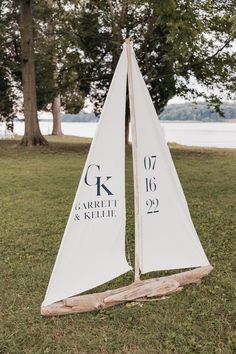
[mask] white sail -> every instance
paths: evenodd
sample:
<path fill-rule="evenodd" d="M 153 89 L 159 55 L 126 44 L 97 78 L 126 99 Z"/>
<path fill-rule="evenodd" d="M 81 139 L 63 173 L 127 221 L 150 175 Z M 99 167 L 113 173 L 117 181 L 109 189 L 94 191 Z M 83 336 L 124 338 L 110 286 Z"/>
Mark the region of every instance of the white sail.
<path fill-rule="evenodd" d="M 127 70 L 127 53 L 123 50 L 112 81 L 102 113 L 96 135 L 93 141 L 82 175 L 63 238 L 42 307 L 46 306 L 63 299 L 80 293 L 104 283 L 132 269 L 126 261 L 125 252 L 125 173 L 124 169 L 125 161 L 125 113 Z"/>
<path fill-rule="evenodd" d="M 192 222 L 185 197 L 180 183 L 167 145 L 153 104 L 147 88 L 140 72 L 134 53 L 133 48 L 131 51 L 131 68 L 133 85 L 134 113 L 136 127 L 135 131 L 137 143 L 136 150 L 136 167 L 137 173 L 136 182 L 138 186 L 139 209 L 138 214 L 138 255 L 141 272 L 144 273 L 157 270 L 178 269 L 191 267 L 204 266 L 209 264 Z"/>

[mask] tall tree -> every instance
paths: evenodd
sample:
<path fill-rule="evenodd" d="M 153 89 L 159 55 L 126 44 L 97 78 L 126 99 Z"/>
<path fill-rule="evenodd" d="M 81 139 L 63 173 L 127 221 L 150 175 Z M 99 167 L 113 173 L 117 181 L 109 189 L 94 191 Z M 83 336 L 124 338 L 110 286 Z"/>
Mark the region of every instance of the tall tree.
<path fill-rule="evenodd" d="M 51 110 L 53 115 L 53 135 L 62 135 L 61 124 L 61 108 L 69 113 L 76 113 L 80 111 L 83 106 L 85 93 L 80 87 L 76 78 L 77 77 L 76 66 L 80 59 L 80 55 L 78 45 L 75 41 L 73 21 L 75 17 L 73 9 L 73 1 L 65 0 L 51 1 L 53 0 L 36 0 L 35 5 L 35 42 L 37 99 L 38 109 Z M 75 1 L 75 5 L 78 13 L 80 6 L 80 2 Z"/>
<path fill-rule="evenodd" d="M 25 130 L 24 135 L 21 142 L 22 145 L 43 145 L 48 144 L 46 140 L 42 135 L 40 131 L 37 115 L 36 83 L 35 74 L 34 52 L 33 39 L 33 29 L 32 6 L 32 0 L 20 0 L 20 21 L 21 43 L 22 71 L 22 82 L 23 90 L 24 106 L 25 126 Z"/>
<path fill-rule="evenodd" d="M 14 97 L 7 73 L 4 67 L 0 65 L 0 122 L 3 121 L 7 122 L 8 129 L 13 130 L 13 122 L 12 124 L 14 113 Z"/>

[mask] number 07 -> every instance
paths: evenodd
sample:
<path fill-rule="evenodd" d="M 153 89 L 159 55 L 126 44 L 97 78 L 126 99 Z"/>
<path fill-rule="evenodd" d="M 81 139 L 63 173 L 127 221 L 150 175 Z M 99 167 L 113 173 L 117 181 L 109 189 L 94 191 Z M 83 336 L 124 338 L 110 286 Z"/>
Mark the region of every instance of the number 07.
<path fill-rule="evenodd" d="M 153 156 L 145 156 L 144 159 L 144 166 L 145 170 L 154 170 L 156 164 L 157 156 L 155 155 L 151 155 Z"/>

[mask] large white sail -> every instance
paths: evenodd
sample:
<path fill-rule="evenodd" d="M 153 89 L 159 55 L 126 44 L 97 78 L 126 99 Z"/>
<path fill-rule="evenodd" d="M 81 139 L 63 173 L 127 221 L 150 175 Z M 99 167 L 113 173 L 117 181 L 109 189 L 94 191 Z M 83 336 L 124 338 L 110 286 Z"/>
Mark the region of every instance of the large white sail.
<path fill-rule="evenodd" d="M 127 69 L 127 53 L 123 50 L 112 81 L 102 113 L 96 135 L 93 141 L 82 175 L 56 261 L 42 306 L 46 306 L 63 299 L 80 293 L 104 283 L 132 269 L 126 261 L 125 252 L 125 173 L 124 169 L 125 159 L 125 112 Z"/>
<path fill-rule="evenodd" d="M 178 269 L 191 267 L 204 266 L 209 264 L 192 222 L 185 197 L 180 183 L 167 145 L 153 104 L 147 88 L 140 72 L 133 49 L 131 51 L 131 65 L 133 97 L 134 101 L 135 132 L 137 141 L 136 150 L 136 159 L 138 202 L 139 206 L 137 223 L 138 225 L 138 255 L 141 272 L 144 273 L 157 270 Z"/>

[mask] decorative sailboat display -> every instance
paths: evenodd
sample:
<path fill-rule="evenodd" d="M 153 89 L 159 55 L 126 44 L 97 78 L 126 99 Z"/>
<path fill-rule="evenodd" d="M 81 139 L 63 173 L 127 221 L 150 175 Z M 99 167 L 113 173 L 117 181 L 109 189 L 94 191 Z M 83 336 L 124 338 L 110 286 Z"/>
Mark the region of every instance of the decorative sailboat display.
<path fill-rule="evenodd" d="M 213 269 L 209 263 L 192 222 L 186 200 L 179 180 L 152 101 L 138 66 L 130 40 L 126 40 L 104 105 L 99 124 L 88 155 L 58 254 L 41 309 L 41 314 L 46 316 L 97 310 L 125 302 L 152 297 L 159 297 L 180 291 L 183 285 L 197 283 Z M 127 286 L 98 293 L 79 295 L 84 292 L 107 282 L 131 270 L 125 256 L 125 227 L 126 223 L 125 196 L 125 114 L 127 75 L 128 79 L 131 125 L 135 200 L 135 281 Z M 197 268 L 160 278 L 141 280 L 140 275 L 151 271 L 180 269 Z"/>

